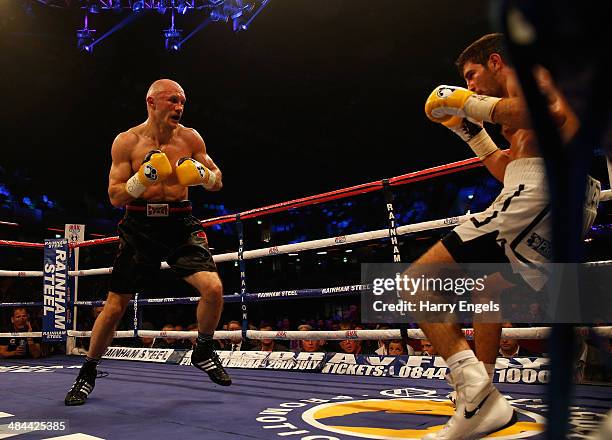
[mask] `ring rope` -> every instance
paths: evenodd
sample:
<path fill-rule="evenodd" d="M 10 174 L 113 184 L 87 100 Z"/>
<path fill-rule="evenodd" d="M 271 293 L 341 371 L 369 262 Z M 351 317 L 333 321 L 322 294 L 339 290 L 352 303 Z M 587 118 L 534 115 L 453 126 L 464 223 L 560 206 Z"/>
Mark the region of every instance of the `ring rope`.
<path fill-rule="evenodd" d="M 296 252 L 304 251 L 379 239 L 388 237 L 388 229 L 377 230 L 308 241 L 290 244 L 257 249 L 244 252 L 244 259 L 252 259 Z M 397 234 L 402 235 L 456 226 L 463 223 L 472 217 L 481 213 L 476 213 L 422 222 L 397 227 Z M 69 271 L 69 276 L 88 276 L 109 274 L 113 271 L 111 267 Z M 0 276 L 25 277 L 39 277 L 43 276 L 43 271 L 20 271 L 0 270 Z M 238 261 L 238 252 L 229 252 L 212 256 L 215 263 Z M 165 262 L 161 262 L 161 269 L 168 269 L 169 265 Z M 612 190 L 605 191 L 610 195 L 606 200 L 612 199 Z M 587 263 L 592 265 L 606 263 L 607 261 Z"/>
<path fill-rule="evenodd" d="M 380 180 L 324 193 L 245 211 L 241 213 L 214 217 L 200 222 L 204 227 L 235 221 L 238 215 L 243 219 L 254 218 L 260 216 L 279 212 L 310 205 L 353 196 L 383 189 L 383 180 Z M 471 158 L 397 176 L 389 179 L 390 186 L 398 186 L 483 166 L 479 158 Z M 70 243 L 70 247 L 84 247 L 117 242 L 118 236 L 83 241 L 78 243 Z M 7 240 L 0 240 L 0 246 L 43 248 L 45 244 Z M 603 190 L 600 196 L 600 201 L 609 201 L 612 197 L 612 190 Z"/>
<path fill-rule="evenodd" d="M 247 339 L 312 340 L 344 340 L 348 339 L 365 340 L 400 339 L 402 334 L 399 329 L 390 329 L 386 330 L 350 330 L 328 331 L 269 331 L 247 330 Z M 530 328 L 502 328 L 502 337 L 514 339 L 547 339 L 550 333 L 551 327 L 532 327 Z M 178 339 L 194 338 L 198 336 L 198 331 L 172 331 L 138 330 L 138 337 L 164 337 Z M 603 326 L 599 327 L 575 327 L 576 331 L 582 334 L 594 333 L 602 337 L 612 337 L 612 326 Z M 223 330 L 214 332 L 214 339 L 224 339 L 241 338 L 242 330 L 229 331 Z M 16 332 L 14 333 L 0 333 L 0 337 L 42 337 L 42 332 Z M 421 329 L 407 329 L 408 337 L 412 339 L 427 339 Z M 114 338 L 134 338 L 134 330 L 115 331 Z M 91 337 L 92 331 L 78 331 L 68 330 L 67 335 L 73 337 Z M 474 332 L 472 328 L 464 328 L 463 332 L 468 339 L 473 339 Z"/>

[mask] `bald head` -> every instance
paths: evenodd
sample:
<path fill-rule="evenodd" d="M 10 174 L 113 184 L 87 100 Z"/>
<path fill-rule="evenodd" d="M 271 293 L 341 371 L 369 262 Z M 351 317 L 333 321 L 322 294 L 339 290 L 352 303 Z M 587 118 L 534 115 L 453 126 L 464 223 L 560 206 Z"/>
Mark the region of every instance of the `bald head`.
<path fill-rule="evenodd" d="M 160 79 L 153 82 L 149 88 L 146 96 L 147 98 L 152 97 L 160 93 L 166 92 L 171 93 L 175 93 L 177 92 L 183 95 L 185 94 L 181 86 L 176 82 L 172 80 L 168 79 Z"/>

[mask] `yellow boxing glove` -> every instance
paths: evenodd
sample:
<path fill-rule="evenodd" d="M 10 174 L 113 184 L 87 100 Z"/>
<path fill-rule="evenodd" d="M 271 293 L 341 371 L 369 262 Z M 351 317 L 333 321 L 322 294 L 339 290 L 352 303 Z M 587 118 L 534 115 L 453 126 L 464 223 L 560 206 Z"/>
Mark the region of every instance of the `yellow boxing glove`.
<path fill-rule="evenodd" d="M 492 116 L 494 108 L 501 99 L 499 98 L 482 95 L 478 95 L 464 88 L 460 87 L 442 85 L 435 88 L 429 96 L 425 104 L 425 112 L 428 118 L 434 122 L 443 123 L 449 121 L 454 115 L 463 118 L 469 117 L 474 120 L 492 122 Z"/>
<path fill-rule="evenodd" d="M 216 175 L 212 172 L 204 165 L 192 158 L 184 157 L 178 160 L 176 164 L 176 173 L 179 183 L 184 186 L 191 186 L 202 185 L 205 189 L 210 190 L 214 188 L 216 183 Z"/>
<path fill-rule="evenodd" d="M 136 198 L 140 197 L 149 186 L 164 180 L 172 173 L 172 167 L 165 153 L 159 150 L 151 150 L 145 157 L 142 164 L 139 169 L 126 183 L 126 190 L 132 197 Z"/>

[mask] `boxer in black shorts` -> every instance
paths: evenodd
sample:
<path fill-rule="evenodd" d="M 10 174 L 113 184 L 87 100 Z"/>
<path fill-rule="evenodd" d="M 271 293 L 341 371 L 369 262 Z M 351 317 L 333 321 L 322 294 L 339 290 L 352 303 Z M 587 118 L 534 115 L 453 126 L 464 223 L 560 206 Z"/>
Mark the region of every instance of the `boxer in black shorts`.
<path fill-rule="evenodd" d="M 95 385 L 97 364 L 111 342 L 118 323 L 122 317 L 133 294 L 147 285 L 154 277 L 162 261 L 166 261 L 174 272 L 201 293 L 197 308 L 198 332 L 197 345 L 192 354 L 192 364 L 207 373 L 214 383 L 226 386 L 231 384 L 231 379 L 222 366 L 213 348 L 213 333 L 219 322 L 223 304 L 223 288 L 207 244 L 205 233 L 198 220 L 191 215 L 191 203 L 187 200 L 189 186 L 202 186 L 209 191 L 219 191 L 222 186 L 221 172 L 207 153 L 205 144 L 198 132 L 179 123 L 186 101 L 185 93 L 179 84 L 166 78 L 154 82 L 147 91 L 146 100 L 148 117 L 146 121 L 118 135 L 111 149 L 112 163 L 109 175 L 108 193 L 113 206 L 126 208 L 126 213 L 119 225 L 120 244 L 115 261 L 107 300 L 93 327 L 89 351 L 75 383 L 65 398 L 65 404 L 69 406 L 84 404 Z"/>

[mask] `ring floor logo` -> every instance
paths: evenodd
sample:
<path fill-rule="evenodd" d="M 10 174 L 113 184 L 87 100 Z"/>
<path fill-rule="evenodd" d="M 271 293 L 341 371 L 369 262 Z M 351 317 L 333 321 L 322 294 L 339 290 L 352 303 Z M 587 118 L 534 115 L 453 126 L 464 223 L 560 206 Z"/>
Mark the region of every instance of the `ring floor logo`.
<path fill-rule="evenodd" d="M 440 430 L 454 411 L 452 403 L 434 389 L 411 388 L 381 390 L 378 397 L 365 399 L 361 396 L 337 396 L 325 399 L 317 398 L 310 398 L 280 403 L 274 407 L 262 409 L 256 419 L 262 429 L 280 439 L 291 434 L 291 438 L 305 440 L 339 440 L 359 438 L 366 439 L 421 439 L 424 435 Z M 496 440 L 508 439 L 543 438 L 546 420 L 543 413 L 547 410 L 541 399 L 525 398 L 515 398 L 506 394 L 507 399 L 515 409 L 517 416 L 516 423 L 487 437 Z M 584 408 L 571 407 L 577 418 L 583 418 L 585 413 Z M 600 414 L 592 413 L 593 417 L 599 418 Z M 572 438 L 588 438 L 580 435 Z"/>

